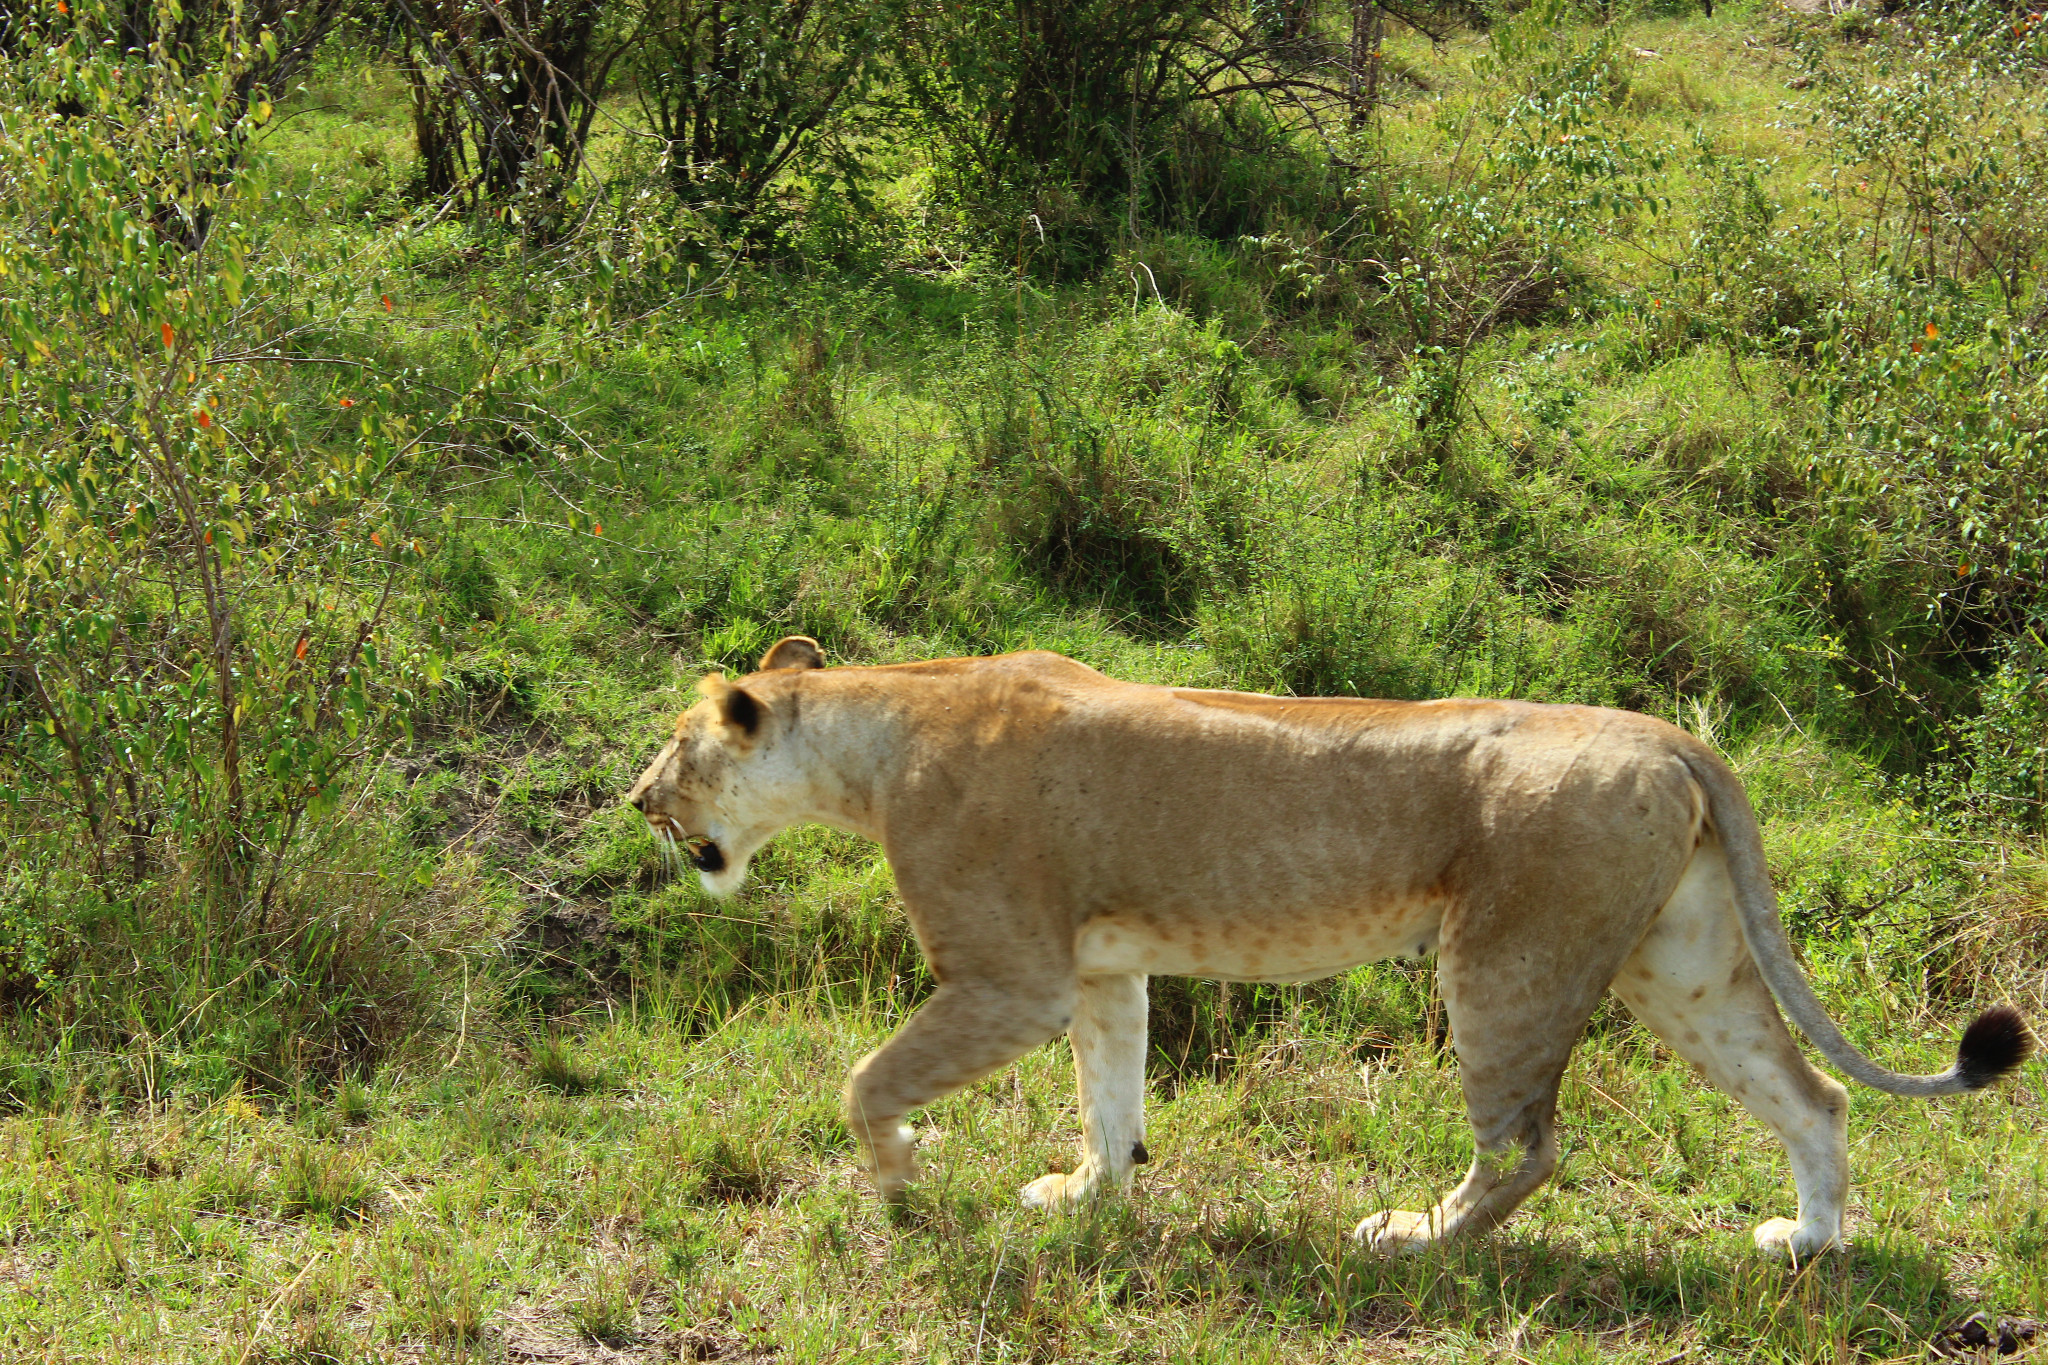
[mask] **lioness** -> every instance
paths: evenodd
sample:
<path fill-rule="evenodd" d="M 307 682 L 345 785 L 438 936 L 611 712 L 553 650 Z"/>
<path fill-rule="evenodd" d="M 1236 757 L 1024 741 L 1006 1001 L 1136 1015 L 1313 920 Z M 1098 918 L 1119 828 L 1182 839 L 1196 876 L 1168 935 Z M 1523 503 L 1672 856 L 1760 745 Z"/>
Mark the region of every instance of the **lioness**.
<path fill-rule="evenodd" d="M 1146 1156 L 1143 1104 L 1148 975 L 1178 974 L 1225 980 L 1302 982 L 1388 956 L 1435 954 L 1478 1153 L 1463 1182 L 1429 1212 L 1381 1212 L 1355 1229 L 1375 1249 L 1407 1249 L 1496 1227 L 1550 1174 L 1558 1157 L 1553 1112 L 1567 1056 L 1606 989 L 1785 1143 L 1798 1189 L 1798 1219 L 1773 1218 L 1754 1230 L 1757 1245 L 1805 1256 L 1839 1242 L 1846 1183 L 1846 1089 L 1805 1063 L 1772 997 L 1828 1059 L 1854 1079 L 1896 1095 L 1933 1096 L 1981 1088 L 2023 1062 L 2032 1038 L 2016 1010 L 1989 1009 L 1964 1032 L 1955 1066 L 1938 1076 L 1905 1076 L 1877 1066 L 1843 1039 L 1802 977 L 1782 930 L 1753 813 L 1735 776 L 1709 748 L 1669 723 L 1621 710 L 1497 701 L 1309 700 L 1126 683 L 1050 652 L 830 669 L 813 639 L 786 637 L 737 683 L 714 675 L 627 797 L 669 847 L 687 847 L 709 893 L 728 896 L 742 884 L 750 856 L 784 826 L 815 820 L 880 842 L 938 988 L 911 1020 L 850 1073 L 846 1117 L 883 1197 L 897 1198 L 916 1171 L 906 1114 L 994 1071 L 1063 1031 L 1075 1055 L 1083 1136 L 1078 1168 L 1025 1186 L 1027 1204 L 1067 1206 L 1125 1181 Z"/>

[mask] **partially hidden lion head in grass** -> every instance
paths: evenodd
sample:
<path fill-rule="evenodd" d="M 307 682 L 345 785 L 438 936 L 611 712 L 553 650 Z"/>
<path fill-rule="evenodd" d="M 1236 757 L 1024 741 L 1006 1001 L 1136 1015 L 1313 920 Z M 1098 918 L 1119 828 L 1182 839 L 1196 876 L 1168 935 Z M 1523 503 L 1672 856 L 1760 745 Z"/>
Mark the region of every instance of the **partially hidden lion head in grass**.
<path fill-rule="evenodd" d="M 1361 1222 L 1356 1235 L 1378 1249 L 1409 1249 L 1495 1227 L 1554 1170 L 1556 1094 L 1570 1051 L 1607 990 L 1785 1143 L 1798 1189 L 1798 1217 L 1769 1219 L 1754 1231 L 1757 1245 L 1803 1256 L 1839 1243 L 1847 1181 L 1847 1090 L 1806 1063 L 1779 1011 L 1850 1078 L 1896 1095 L 1939 1096 L 1981 1088 L 2021 1064 L 2033 1040 L 2016 1010 L 1989 1009 L 1965 1031 L 1955 1065 L 1937 1076 L 1906 1076 L 1878 1066 L 1842 1038 L 1800 973 L 1779 919 L 1755 819 L 1736 777 L 1711 749 L 1675 726 L 1627 711 L 1500 701 L 1299 699 L 1121 683 L 1052 653 L 829 669 L 815 640 L 788 637 L 738 682 L 714 676 L 627 797 L 671 848 L 687 850 L 709 892 L 737 891 L 751 855 L 782 827 L 816 820 L 880 843 L 938 987 L 917 1014 L 850 1074 L 845 1117 L 884 1198 L 897 1198 L 916 1172 L 907 1115 L 1065 1031 L 1075 1055 L 1084 1139 L 1078 1168 L 1025 1186 L 1028 1204 L 1069 1205 L 1124 1182 L 1146 1155 L 1143 1104 L 1147 977 L 1166 973 L 1245 981 L 1310 981 L 1381 957 L 1435 955 L 1478 1152 L 1464 1180 L 1428 1212 L 1387 1211 Z"/>

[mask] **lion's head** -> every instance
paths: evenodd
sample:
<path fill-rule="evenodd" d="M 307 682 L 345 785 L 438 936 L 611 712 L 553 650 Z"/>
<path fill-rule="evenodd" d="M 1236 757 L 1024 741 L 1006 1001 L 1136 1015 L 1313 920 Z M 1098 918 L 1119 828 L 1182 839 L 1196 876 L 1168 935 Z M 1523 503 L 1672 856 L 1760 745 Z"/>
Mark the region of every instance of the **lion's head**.
<path fill-rule="evenodd" d="M 790 821 L 781 766 L 774 761 L 779 720 L 748 678 L 735 683 L 713 673 L 700 683 L 702 699 L 679 717 L 674 733 L 624 798 L 644 815 L 656 837 L 670 852 L 686 851 L 707 893 L 731 896 L 743 884 L 750 856 Z M 777 642 L 762 659 L 759 672 L 808 670 L 823 667 L 822 650 L 810 637 L 792 636 Z"/>

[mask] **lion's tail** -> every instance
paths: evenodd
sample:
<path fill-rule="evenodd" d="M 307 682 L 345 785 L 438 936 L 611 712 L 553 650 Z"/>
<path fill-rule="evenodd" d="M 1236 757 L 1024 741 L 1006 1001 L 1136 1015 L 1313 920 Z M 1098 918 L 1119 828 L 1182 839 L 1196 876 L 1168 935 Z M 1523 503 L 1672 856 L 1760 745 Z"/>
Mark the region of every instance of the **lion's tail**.
<path fill-rule="evenodd" d="M 1895 1072 L 1876 1064 L 1843 1037 L 1813 992 L 1795 958 L 1785 932 L 1767 870 L 1758 826 L 1747 798 L 1735 776 L 1717 756 L 1703 747 L 1685 754 L 1686 764 L 1706 794 L 1710 819 L 1720 838 L 1733 884 L 1741 930 L 1762 977 L 1788 1016 L 1828 1060 L 1856 1081 L 1894 1095 L 1921 1098 L 1978 1090 L 2018 1068 L 2031 1053 L 2035 1040 L 2021 1014 L 2010 1006 L 1996 1006 L 1981 1013 L 1962 1034 L 1955 1064 L 1940 1074 L 1916 1076 Z"/>

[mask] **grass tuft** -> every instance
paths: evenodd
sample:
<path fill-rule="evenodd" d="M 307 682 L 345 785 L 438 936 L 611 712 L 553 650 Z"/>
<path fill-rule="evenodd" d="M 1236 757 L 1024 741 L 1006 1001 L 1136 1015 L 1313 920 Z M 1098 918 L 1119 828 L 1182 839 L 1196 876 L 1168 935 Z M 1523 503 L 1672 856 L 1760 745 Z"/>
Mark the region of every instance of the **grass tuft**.
<path fill-rule="evenodd" d="M 529 1052 L 529 1074 L 535 1086 L 566 1096 L 576 1096 L 588 1094 L 602 1087 L 604 1080 L 599 1071 L 580 1065 L 570 1040 L 551 1033 L 533 1044 Z"/>
<path fill-rule="evenodd" d="M 279 1169 L 277 1208 L 282 1215 L 341 1223 L 364 1219 L 377 1197 L 377 1188 L 358 1153 L 316 1144 L 296 1145 L 287 1153 Z"/>

